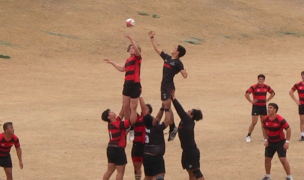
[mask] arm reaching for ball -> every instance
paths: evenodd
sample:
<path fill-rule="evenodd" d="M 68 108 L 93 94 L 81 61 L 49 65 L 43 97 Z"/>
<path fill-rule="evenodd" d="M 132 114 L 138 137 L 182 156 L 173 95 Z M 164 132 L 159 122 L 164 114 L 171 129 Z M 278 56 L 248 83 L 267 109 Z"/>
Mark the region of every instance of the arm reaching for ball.
<path fill-rule="evenodd" d="M 148 34 L 151 40 L 154 50 L 160 55 L 162 51 L 162 50 L 159 45 L 156 41 L 154 37 L 155 36 L 155 32 L 154 31 L 150 31 Z"/>

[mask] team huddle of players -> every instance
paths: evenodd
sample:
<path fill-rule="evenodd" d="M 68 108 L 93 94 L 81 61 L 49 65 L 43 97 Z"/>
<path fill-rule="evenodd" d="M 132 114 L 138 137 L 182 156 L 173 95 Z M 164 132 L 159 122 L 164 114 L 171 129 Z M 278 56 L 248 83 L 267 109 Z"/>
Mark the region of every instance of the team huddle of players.
<path fill-rule="evenodd" d="M 141 166 L 144 166 L 144 180 L 163 180 L 165 175 L 165 162 L 163 157 L 165 153 L 164 129 L 170 126 L 168 141 L 172 141 L 178 131 L 182 151 L 182 167 L 187 170 L 190 179 L 205 180 L 200 170 L 200 152 L 194 140 L 194 132 L 195 122 L 204 118 L 201 110 L 193 109 L 185 111 L 175 96 L 174 76 L 180 72 L 185 79 L 188 76 L 182 62 L 179 58 L 185 55 L 186 50 L 183 46 L 179 45 L 172 50 L 171 55 L 166 54 L 159 46 L 155 39 L 155 33 L 151 30 L 148 34 L 155 50 L 164 61 L 162 82 L 161 83 L 161 105 L 156 116 L 152 116 L 152 106 L 149 104 L 145 104 L 143 97 L 141 95 L 140 72 L 140 68 L 142 60 L 141 55 L 141 49 L 129 35 L 125 35 L 131 42 L 127 50 L 130 55 L 125 64 L 121 66 L 108 59 L 103 60 L 111 64 L 118 70 L 125 73 L 125 80 L 123 90 L 123 104 L 120 112 L 118 116 L 108 108 L 102 113 L 101 118 L 108 123 L 109 138 L 110 138 L 107 149 L 108 166 L 102 180 L 108 180 L 116 169 L 117 172 L 116 179 L 119 180 L 123 179 L 125 168 L 127 161 L 125 152 L 127 131 L 130 129 L 130 133 L 133 143 L 131 155 L 135 174 L 135 180 L 140 180 L 142 176 Z M 177 129 L 174 123 L 173 113 L 171 109 L 171 103 L 173 103 L 175 109 L 181 120 Z M 141 113 L 137 114 L 138 101 L 141 108 Z M 165 119 L 161 121 L 164 114 Z M 123 117 L 126 120 L 122 121 Z M 135 138 L 132 138 L 133 133 Z"/>

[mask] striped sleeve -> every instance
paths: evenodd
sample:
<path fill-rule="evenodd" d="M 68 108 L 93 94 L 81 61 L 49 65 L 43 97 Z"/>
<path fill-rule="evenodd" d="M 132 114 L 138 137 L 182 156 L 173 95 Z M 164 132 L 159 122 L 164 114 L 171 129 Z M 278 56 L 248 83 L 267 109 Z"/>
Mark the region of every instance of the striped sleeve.
<path fill-rule="evenodd" d="M 284 119 L 280 122 L 281 125 L 285 130 L 289 128 L 289 126 L 288 122 Z"/>

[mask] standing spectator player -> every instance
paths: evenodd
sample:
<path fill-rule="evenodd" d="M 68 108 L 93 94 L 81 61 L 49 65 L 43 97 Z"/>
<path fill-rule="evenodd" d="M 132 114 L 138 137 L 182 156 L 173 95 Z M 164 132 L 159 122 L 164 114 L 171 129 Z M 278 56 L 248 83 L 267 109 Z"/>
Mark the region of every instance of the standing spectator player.
<path fill-rule="evenodd" d="M 141 108 L 141 115 L 138 114 L 137 119 L 134 125 L 133 124 L 134 128 L 135 136 L 131 152 L 132 161 L 133 163 L 135 176 L 135 180 L 140 180 L 142 175 L 142 171 L 141 169 L 143 161 L 143 156 L 145 141 L 145 128 L 144 124 L 143 119 L 144 116 L 149 113 L 149 114 L 152 113 L 152 106 L 149 104 L 145 104 L 144 100 L 140 95 L 139 99 Z"/>
<path fill-rule="evenodd" d="M 105 62 L 113 65 L 117 70 L 121 72 L 125 72 L 125 78 L 122 95 L 123 93 L 123 103 L 124 115 L 125 119 L 136 119 L 137 113 L 136 114 L 136 109 L 138 105 L 138 99 L 140 95 L 141 90 L 140 75 L 140 69 L 142 60 L 141 53 L 141 49 L 131 37 L 128 33 L 125 37 L 129 39 L 131 43 L 128 47 L 127 51 L 131 56 L 128 58 L 123 66 L 118 65 L 112 61 L 108 59 L 104 59 Z M 134 140 L 134 131 L 130 131 L 130 140 Z M 130 113 L 134 115 L 134 117 L 130 117 Z"/>
<path fill-rule="evenodd" d="M 264 117 L 263 122 L 263 129 L 265 141 L 264 143 L 265 147 L 265 166 L 266 174 L 264 178 L 261 180 L 270 180 L 271 161 L 275 153 L 276 152 L 277 152 L 280 160 L 285 170 L 287 175 L 286 180 L 292 180 L 289 162 L 287 160 L 286 156 L 287 150 L 289 147 L 290 140 L 291 134 L 291 129 L 289 126 L 288 122 L 281 116 L 277 114 L 278 109 L 278 105 L 274 103 L 269 103 L 268 108 L 268 116 Z M 286 138 L 285 140 L 285 135 L 283 131 L 284 128 L 286 131 Z"/>
<path fill-rule="evenodd" d="M 122 121 L 123 115 L 123 108 L 122 108 L 118 116 L 112 111 L 109 109 L 107 109 L 102 113 L 101 118 L 103 121 L 108 122 L 109 141 L 107 149 L 108 166 L 106 171 L 103 177 L 103 180 L 109 180 L 109 179 L 115 170 L 117 170 L 116 180 L 123 180 L 124 173 L 125 169 L 125 165 L 127 164 L 127 160 L 125 151 L 126 143 L 126 129 L 130 127 L 131 125 L 135 123 L 136 119 L 137 118 L 133 119 L 127 120 Z M 132 114 L 131 112 L 131 116 L 131 117 L 135 117 Z"/>
<path fill-rule="evenodd" d="M 194 137 L 194 133 L 195 121 L 199 121 L 199 120 L 203 119 L 203 115 L 201 111 L 201 110 L 196 109 L 192 109 L 185 112 L 185 111 L 181 105 L 175 97 L 174 91 L 172 91 L 172 98 L 173 104 L 181 120 L 178 127 L 178 133 L 181 144 L 181 147 L 183 151 L 182 154 L 182 161 L 181 159 L 183 169 L 187 170 L 189 176 L 189 180 L 204 180 L 203 174 L 201 173 L 200 168 L 200 152 L 198 148 L 197 147 Z"/>
<path fill-rule="evenodd" d="M 300 141 L 304 141 L 304 71 L 301 72 L 302 81 L 299 82 L 295 84 L 289 92 L 289 93 L 291 97 L 295 102 L 298 106 L 298 110 L 300 117 L 300 126 L 301 136 L 299 140 Z M 294 95 L 294 91 L 296 91 L 297 89 L 298 93 L 299 101 Z"/>
<path fill-rule="evenodd" d="M 265 79 L 265 75 L 261 74 L 259 75 L 258 76 L 258 83 L 253 85 L 246 91 L 245 96 L 248 101 L 252 104 L 252 121 L 249 127 L 248 133 L 246 138 L 246 142 L 251 142 L 251 135 L 258 120 L 258 116 L 260 115 L 260 117 L 261 123 L 263 118 L 267 115 L 267 111 L 266 104 L 269 101 L 275 96 L 275 92 L 273 90 L 269 85 L 265 84 L 264 83 Z M 271 94 L 267 100 L 267 91 Z M 253 99 L 251 100 L 250 96 L 251 92 L 253 95 Z"/>
<path fill-rule="evenodd" d="M 166 109 L 170 109 L 171 105 L 171 90 L 175 90 L 174 81 L 174 75 L 180 72 L 184 78 L 187 78 L 187 74 L 186 70 L 185 70 L 182 62 L 179 58 L 183 57 L 185 55 L 186 51 L 186 50 L 183 46 L 179 45 L 174 48 L 171 53 L 171 56 L 167 54 L 161 49 L 159 45 L 156 41 L 154 35 L 155 37 L 155 32 L 151 31 L 148 34 L 150 38 L 155 51 L 159 54 L 164 61 L 163 72 L 161 86 L 161 99 L 164 105 L 165 110 Z M 174 120 L 173 123 L 170 127 L 169 136 L 168 141 L 172 141 L 175 137 L 178 129 L 175 127 Z M 170 118 L 170 113 L 166 113 L 165 118 L 169 120 Z"/>
<path fill-rule="evenodd" d="M 161 108 L 155 118 L 148 114 L 144 117 L 144 122 L 146 129 L 144 153 L 143 157 L 143 161 L 145 176 L 144 180 L 153 180 L 151 179 L 160 180 L 164 180 L 165 170 L 165 164 L 163 156 L 164 156 L 165 152 L 165 145 L 164 134 L 163 130 L 170 124 L 172 124 L 173 120 L 172 118 L 169 119 L 165 118 L 165 120 L 161 123 L 159 123 L 159 122 L 165 110 L 165 113 L 171 113 L 173 117 L 173 115 L 171 110 L 166 109 Z"/>
<path fill-rule="evenodd" d="M 17 136 L 14 133 L 13 123 L 11 122 L 7 122 L 3 124 L 3 126 L 4 132 L 0 134 L 0 166 L 3 167 L 7 178 L 7 180 L 13 180 L 12 171 L 12 162 L 10 154 L 11 147 L 14 145 L 16 149 L 18 160 L 19 158 L 19 165 L 21 169 L 23 168 L 22 155 L 22 153 L 19 140 Z"/>

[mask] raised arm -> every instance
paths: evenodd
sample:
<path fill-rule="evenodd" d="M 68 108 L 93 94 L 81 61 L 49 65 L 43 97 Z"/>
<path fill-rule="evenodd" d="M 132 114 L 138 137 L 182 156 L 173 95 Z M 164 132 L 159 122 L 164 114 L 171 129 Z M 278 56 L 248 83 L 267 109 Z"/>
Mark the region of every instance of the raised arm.
<path fill-rule="evenodd" d="M 130 40 L 134 50 L 136 56 L 141 56 L 141 53 L 139 49 L 137 44 L 129 34 L 127 34 L 124 36 Z"/>
<path fill-rule="evenodd" d="M 175 95 L 175 90 L 172 90 L 171 93 L 172 101 L 175 108 L 177 112 L 181 119 L 181 120 L 185 120 L 188 116 L 188 115 L 183 108 L 176 98 Z"/>
<path fill-rule="evenodd" d="M 289 94 L 293 100 L 294 100 L 297 105 L 300 105 L 300 103 L 298 99 L 296 99 L 296 97 L 294 95 L 294 91 L 292 88 L 289 92 Z"/>
<path fill-rule="evenodd" d="M 125 71 L 125 66 L 121 66 L 108 59 L 104 59 L 105 62 L 109 64 L 113 65 L 113 67 L 115 67 L 118 71 L 123 72 Z"/>
<path fill-rule="evenodd" d="M 155 32 L 151 31 L 148 33 L 148 34 L 151 40 L 154 50 L 160 55 L 162 51 L 162 50 L 159 45 L 156 41 L 154 35 L 155 37 Z"/>

